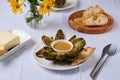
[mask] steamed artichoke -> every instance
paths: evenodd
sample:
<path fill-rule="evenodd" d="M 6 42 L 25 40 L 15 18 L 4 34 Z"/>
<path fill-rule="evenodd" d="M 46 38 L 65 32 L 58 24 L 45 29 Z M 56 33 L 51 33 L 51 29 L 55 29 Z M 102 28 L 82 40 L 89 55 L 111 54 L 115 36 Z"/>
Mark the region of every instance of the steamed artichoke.
<path fill-rule="evenodd" d="M 55 62 L 66 62 L 64 61 L 70 62 L 74 61 L 74 60 L 78 55 L 80 52 L 84 47 L 86 43 L 86 41 L 82 38 L 77 38 L 76 35 L 73 36 L 68 40 L 73 43 L 73 49 L 71 51 L 63 52 L 57 52 L 52 49 L 51 44 L 53 41 L 57 40 L 62 39 L 66 40 L 66 37 L 62 30 L 60 30 L 62 29 L 58 30 L 55 36 L 56 37 L 49 37 L 44 35 L 42 36 L 42 40 L 45 46 L 46 47 L 41 48 L 36 54 L 38 57 L 43 58 L 54 61 Z"/>
<path fill-rule="evenodd" d="M 55 0 L 55 7 L 59 8 L 63 7 L 66 2 L 66 0 Z"/>

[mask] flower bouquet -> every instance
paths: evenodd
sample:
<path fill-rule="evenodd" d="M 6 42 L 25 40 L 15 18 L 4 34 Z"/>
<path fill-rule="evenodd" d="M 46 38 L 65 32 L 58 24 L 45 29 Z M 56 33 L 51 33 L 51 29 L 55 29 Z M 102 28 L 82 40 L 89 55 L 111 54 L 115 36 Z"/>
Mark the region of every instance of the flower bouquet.
<path fill-rule="evenodd" d="M 30 5 L 30 9 L 28 13 L 27 12 L 26 21 L 30 27 L 34 28 L 38 28 L 40 26 L 41 22 L 41 20 L 42 20 L 44 15 L 47 14 L 48 14 L 49 17 L 50 15 L 50 11 L 53 10 L 54 10 L 54 6 L 55 0 L 43 0 L 42 2 L 39 0 L 8 0 L 8 1 L 10 4 L 12 10 L 14 14 L 20 13 L 20 15 L 23 11 L 22 6 L 25 6 L 26 8 L 26 6 L 25 2 L 28 1 Z"/>

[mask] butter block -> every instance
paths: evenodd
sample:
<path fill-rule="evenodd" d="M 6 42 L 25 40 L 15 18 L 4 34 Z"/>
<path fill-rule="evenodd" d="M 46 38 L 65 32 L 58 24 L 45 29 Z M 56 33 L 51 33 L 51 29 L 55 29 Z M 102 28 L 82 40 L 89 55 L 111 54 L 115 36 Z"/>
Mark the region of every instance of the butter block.
<path fill-rule="evenodd" d="M 0 33 L 0 46 L 2 47 L 6 50 L 8 50 L 19 44 L 20 44 L 20 40 L 19 36 L 16 35 L 10 32 L 4 32 Z"/>
<path fill-rule="evenodd" d="M 5 48 L 1 46 L 0 47 L 0 56 L 2 56 L 5 52 L 6 54 L 7 50 L 5 50 Z"/>

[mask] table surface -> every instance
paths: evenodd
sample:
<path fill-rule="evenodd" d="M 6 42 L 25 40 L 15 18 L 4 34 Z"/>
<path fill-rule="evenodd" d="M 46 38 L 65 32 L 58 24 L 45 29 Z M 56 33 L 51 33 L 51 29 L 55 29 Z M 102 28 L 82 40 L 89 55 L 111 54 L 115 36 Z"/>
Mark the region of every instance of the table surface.
<path fill-rule="evenodd" d="M 120 44 L 120 37 L 118 37 L 120 33 L 120 14 L 119 16 L 120 10 L 120 0 L 79 0 L 77 5 L 74 7 L 70 9 L 61 11 L 57 11 L 51 12 L 51 15 L 46 19 L 46 23 L 47 25 L 38 29 L 33 29 L 28 26 L 25 21 L 25 15 L 29 8 L 30 7 L 24 7 L 23 14 L 19 15 L 14 15 L 10 9 L 9 5 L 7 1 L 8 0 L 0 0 L 0 7 L 1 5 L 0 12 L 0 32 L 5 31 L 11 29 L 18 29 L 23 30 L 29 33 L 32 37 L 32 42 L 26 46 L 16 52 L 10 56 L 5 60 L 4 61 L 0 61 L 0 80 L 91 80 L 90 76 L 89 75 L 91 71 L 95 65 L 101 54 L 102 50 L 104 46 L 110 43 L 116 43 L 118 47 L 118 53 L 109 60 L 108 61 L 102 70 L 97 79 L 100 80 L 119 80 L 120 78 L 119 73 L 120 75 L 120 56 L 119 52 Z M 67 37 L 68 36 L 77 35 L 78 37 L 82 37 L 87 41 L 87 45 L 90 46 L 96 47 L 96 49 L 93 55 L 86 61 L 84 65 L 83 65 L 78 68 L 70 70 L 64 71 L 59 71 L 49 70 L 42 67 L 35 63 L 35 60 L 34 60 L 32 51 L 34 46 L 41 41 L 41 37 L 43 34 L 46 35 L 51 36 L 55 35 L 55 34 L 58 29 L 63 29 Z M 92 5 L 96 5 L 97 4 L 100 6 L 108 13 L 114 18 L 115 22 L 113 29 L 106 33 L 102 34 L 86 34 L 78 32 L 69 27 L 68 22 L 68 18 L 70 14 L 78 10 L 81 10 L 86 8 Z M 57 20 L 56 18 L 57 16 Z"/>

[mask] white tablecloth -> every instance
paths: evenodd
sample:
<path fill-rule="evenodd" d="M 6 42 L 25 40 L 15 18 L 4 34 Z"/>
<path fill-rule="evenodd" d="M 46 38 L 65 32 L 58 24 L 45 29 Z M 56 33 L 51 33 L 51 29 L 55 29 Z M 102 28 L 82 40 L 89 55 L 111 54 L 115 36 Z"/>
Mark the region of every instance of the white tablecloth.
<path fill-rule="evenodd" d="M 0 80 L 91 80 L 90 76 L 89 75 L 91 71 L 95 65 L 101 54 L 103 47 L 107 44 L 112 42 L 113 43 L 117 43 L 118 48 L 120 48 L 120 36 L 119 38 L 120 30 L 120 14 L 119 16 L 120 10 L 120 0 L 79 0 L 77 5 L 71 9 L 60 11 L 51 12 L 51 14 L 46 20 L 47 25 L 38 29 L 32 29 L 26 24 L 25 19 L 25 15 L 29 8 L 28 7 L 24 7 L 23 14 L 19 15 L 14 15 L 10 9 L 8 2 L 5 0 L 0 0 L 0 32 L 11 29 L 18 29 L 23 30 L 29 33 L 32 37 L 32 42 L 26 46 L 16 52 L 10 56 L 5 60 L 4 61 L 0 61 Z M 96 49 L 93 55 L 86 61 L 84 65 L 83 65 L 78 68 L 72 70 L 64 71 L 55 71 L 46 69 L 42 67 L 35 63 L 35 59 L 34 61 L 32 50 L 35 45 L 41 41 L 41 37 L 43 34 L 46 35 L 51 36 L 55 35 L 55 34 L 58 29 L 63 29 L 67 37 L 68 36 L 77 35 L 78 37 L 82 37 L 87 41 L 87 45 L 91 46 L 96 47 Z M 106 33 L 102 34 L 86 34 L 78 32 L 69 27 L 68 23 L 68 19 L 69 15 L 75 11 L 84 9 L 90 6 L 91 5 L 95 5 L 97 4 L 100 6 L 108 13 L 114 18 L 115 22 L 113 29 Z M 119 52 L 109 60 L 102 70 L 97 79 L 100 80 L 119 80 L 120 78 L 119 73 L 120 75 L 120 52 Z"/>

